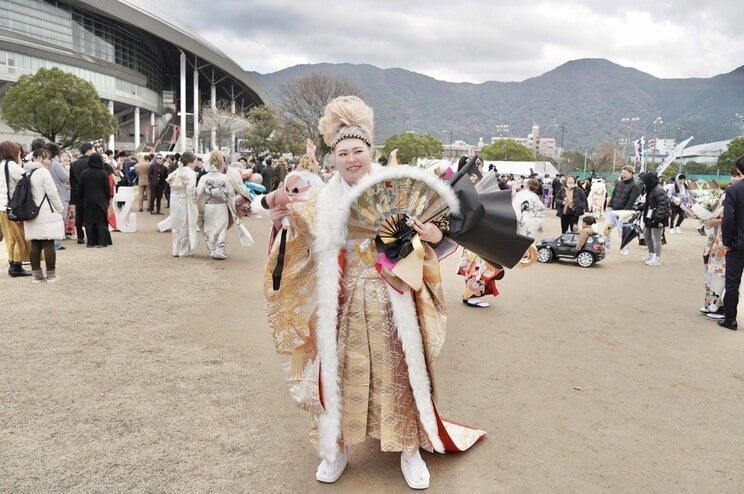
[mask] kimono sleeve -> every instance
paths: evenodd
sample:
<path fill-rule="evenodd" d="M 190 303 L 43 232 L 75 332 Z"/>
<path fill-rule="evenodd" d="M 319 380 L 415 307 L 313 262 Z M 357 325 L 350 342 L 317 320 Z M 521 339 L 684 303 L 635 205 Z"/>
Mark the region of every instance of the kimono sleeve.
<path fill-rule="evenodd" d="M 322 413 L 318 386 L 319 366 L 316 335 L 315 310 L 315 263 L 310 251 L 313 238 L 316 197 L 304 204 L 290 206 L 290 227 L 284 231 L 285 241 L 283 266 L 279 290 L 274 290 L 273 275 L 280 253 L 282 231 L 278 234 L 271 247 L 264 275 L 264 291 L 268 321 L 277 353 L 279 357 L 292 398 L 300 408 L 316 413 Z"/>

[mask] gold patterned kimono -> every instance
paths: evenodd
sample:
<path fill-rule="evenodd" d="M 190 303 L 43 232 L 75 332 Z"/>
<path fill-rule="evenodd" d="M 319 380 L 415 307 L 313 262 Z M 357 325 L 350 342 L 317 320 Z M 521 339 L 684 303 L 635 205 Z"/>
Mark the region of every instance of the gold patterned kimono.
<path fill-rule="evenodd" d="M 353 188 L 341 184 L 338 175 L 304 204 L 291 204 L 283 269 L 279 289 L 274 291 L 272 275 L 279 253 L 279 239 L 273 241 L 265 274 L 266 308 L 277 351 L 283 362 L 291 395 L 300 407 L 314 413 L 316 427 L 311 435 L 318 444 L 322 458 L 333 458 L 342 446 L 363 442 L 367 435 L 380 440 L 381 450 L 413 453 L 420 447 L 430 451 L 462 451 L 484 436 L 485 432 L 443 421 L 435 410 L 431 371 L 444 341 L 446 314 L 437 255 L 429 245 L 425 246 L 423 287 L 415 293 L 389 271 L 376 265 L 372 256 L 360 256 L 357 243 L 346 240 L 344 226 L 356 191 L 366 186 L 360 182 Z M 396 171 L 386 171 L 375 175 L 389 176 Z M 432 173 L 420 171 L 437 180 Z M 359 182 L 374 180 L 369 176 Z"/>

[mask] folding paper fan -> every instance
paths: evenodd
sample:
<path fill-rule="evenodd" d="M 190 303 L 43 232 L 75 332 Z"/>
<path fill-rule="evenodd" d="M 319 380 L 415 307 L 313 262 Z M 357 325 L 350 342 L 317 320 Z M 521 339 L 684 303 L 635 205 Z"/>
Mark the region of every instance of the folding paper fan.
<path fill-rule="evenodd" d="M 348 224 L 348 239 L 373 239 L 379 235 L 381 239 L 391 239 L 407 233 L 413 220 L 417 219 L 423 223 L 431 221 L 439 221 L 449 214 L 449 207 L 443 198 L 427 183 L 411 177 L 396 177 L 382 180 L 373 184 L 363 192 L 356 201 L 352 204 Z"/>

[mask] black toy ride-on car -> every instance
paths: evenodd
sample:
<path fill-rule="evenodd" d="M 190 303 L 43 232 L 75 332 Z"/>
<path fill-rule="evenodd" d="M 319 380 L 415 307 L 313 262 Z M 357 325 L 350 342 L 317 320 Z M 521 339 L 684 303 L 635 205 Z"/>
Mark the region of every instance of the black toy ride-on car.
<path fill-rule="evenodd" d="M 538 261 L 542 263 L 547 263 L 555 259 L 567 259 L 576 260 L 580 267 L 588 268 L 605 257 L 606 251 L 604 243 L 604 239 L 601 235 L 595 234 L 590 236 L 581 251 L 577 253 L 576 248 L 578 241 L 579 235 L 574 233 L 566 233 L 554 239 L 544 240 L 538 243 L 536 247 L 538 252 L 537 257 Z"/>

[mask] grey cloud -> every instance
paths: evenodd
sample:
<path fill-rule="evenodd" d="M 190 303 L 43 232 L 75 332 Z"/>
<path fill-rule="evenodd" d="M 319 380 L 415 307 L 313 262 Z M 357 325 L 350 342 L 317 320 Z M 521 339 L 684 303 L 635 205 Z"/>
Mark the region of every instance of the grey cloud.
<path fill-rule="evenodd" d="M 573 0 L 559 3 L 530 5 L 501 2 L 467 0 L 455 3 L 443 0 L 404 2 L 385 0 L 374 2 L 298 2 L 290 0 L 258 1 L 232 0 L 161 0 L 160 7 L 208 41 L 219 32 L 221 40 L 231 40 L 219 47 L 248 70 L 274 71 L 282 68 L 281 61 L 370 63 L 382 67 L 399 67 L 450 80 L 521 80 L 538 75 L 571 59 L 590 57 L 606 58 L 624 65 L 659 69 L 653 75 L 711 70 L 715 73 L 696 74 L 706 77 L 732 69 L 733 59 L 714 55 L 732 51 L 732 47 L 707 48 L 704 43 L 716 34 L 712 30 L 730 29 L 743 15 L 735 0 L 713 0 L 704 4 L 691 0 L 655 2 L 652 6 L 645 0 Z M 664 20 L 689 30 L 689 41 L 678 46 L 625 46 L 619 29 L 629 11 L 647 12 L 654 20 Z M 706 59 L 705 64 L 680 57 L 679 52 L 688 49 L 697 60 Z M 133 0 L 148 9 L 148 0 Z M 732 41 L 741 32 L 740 28 L 731 34 Z"/>

